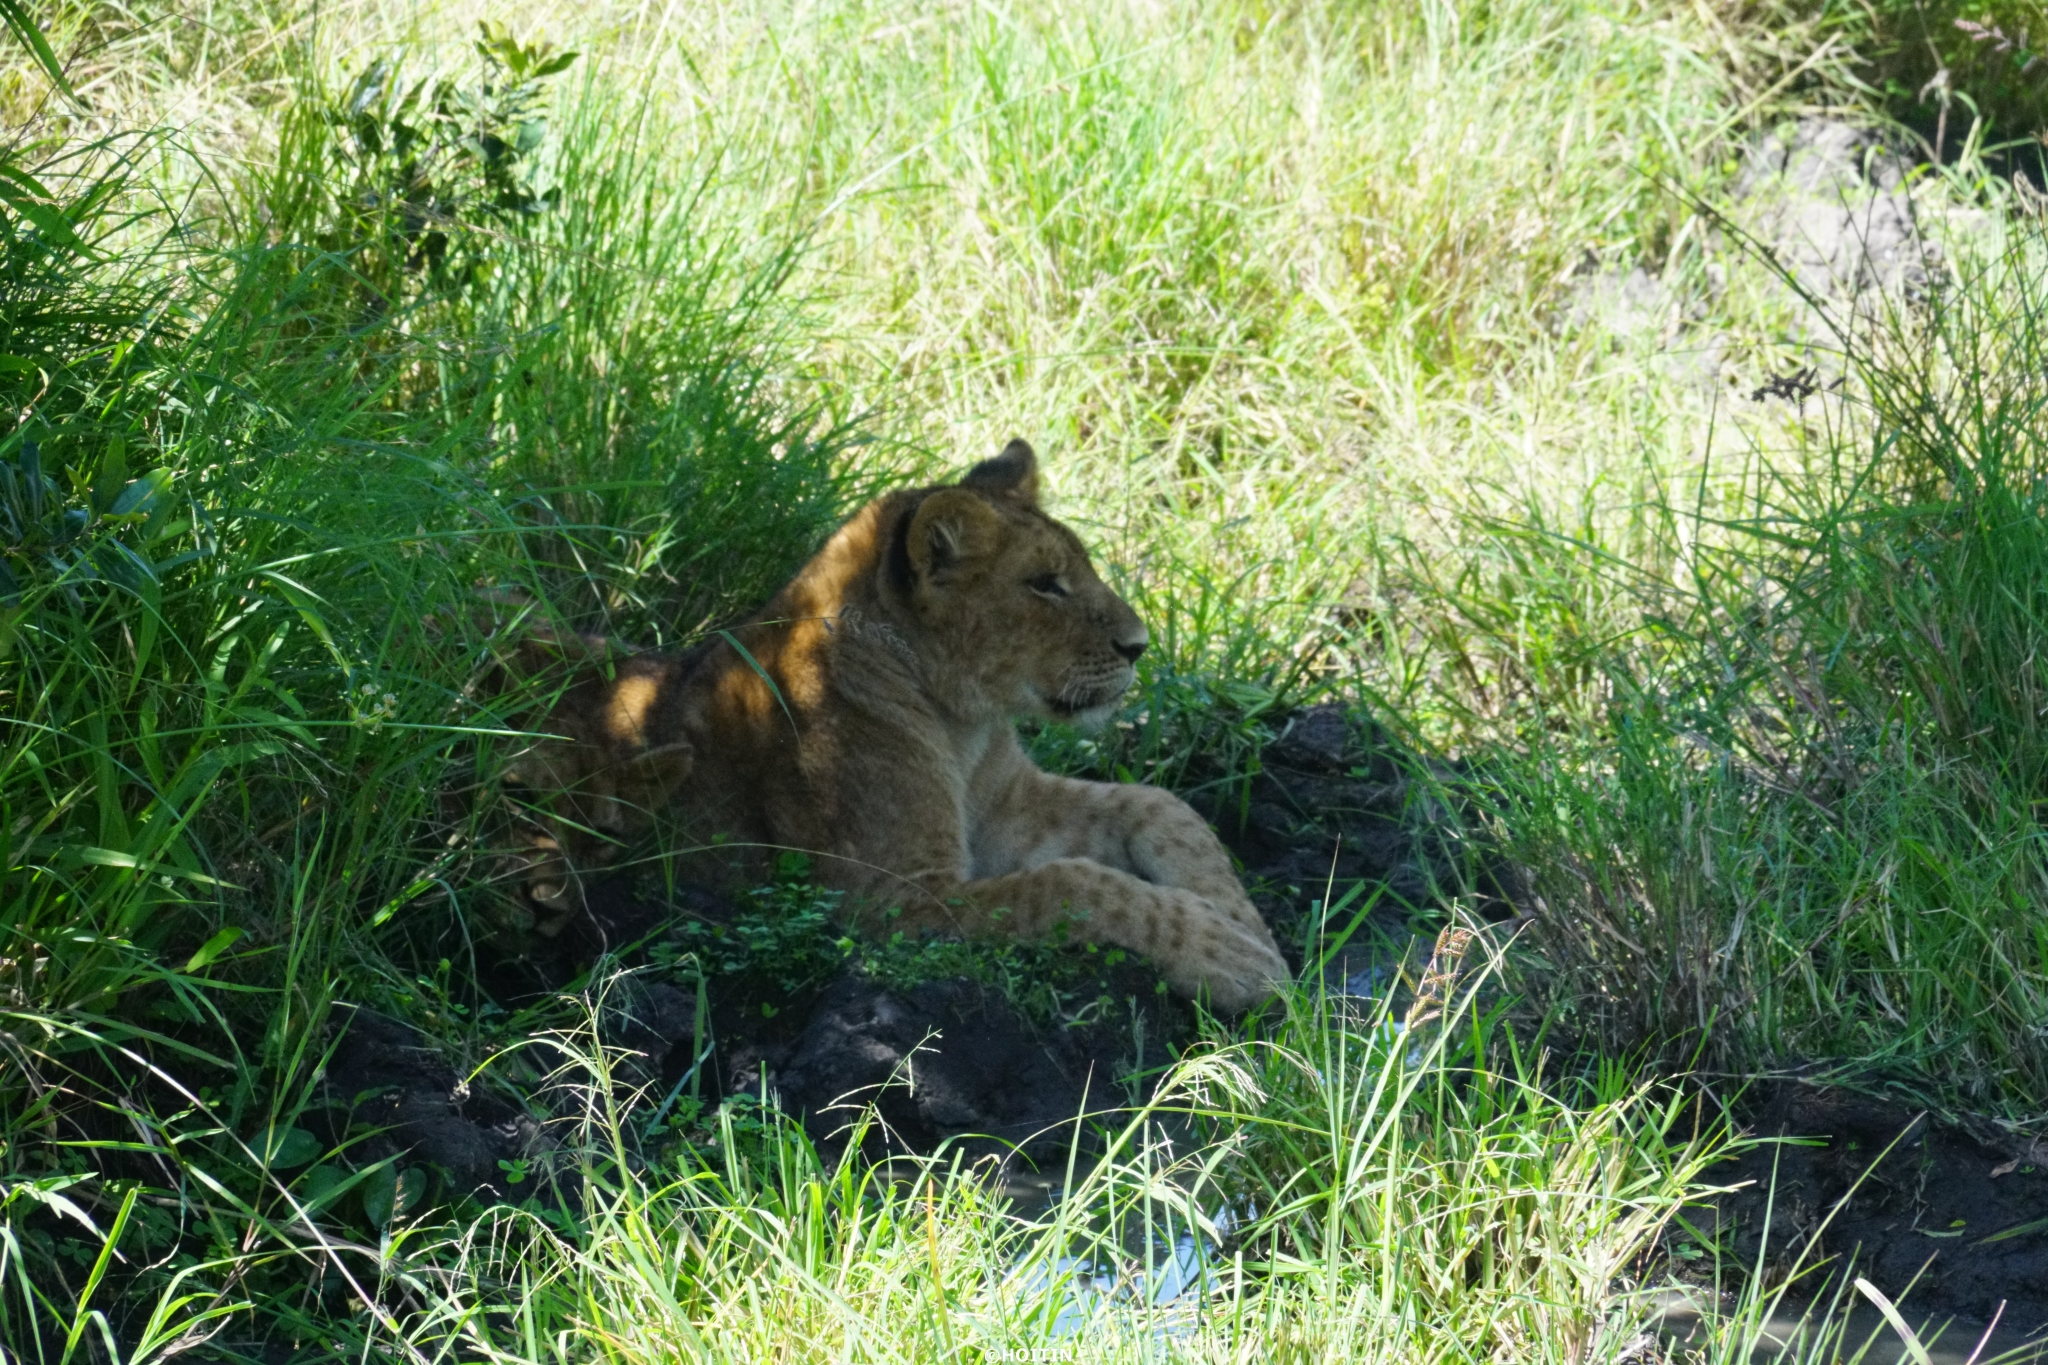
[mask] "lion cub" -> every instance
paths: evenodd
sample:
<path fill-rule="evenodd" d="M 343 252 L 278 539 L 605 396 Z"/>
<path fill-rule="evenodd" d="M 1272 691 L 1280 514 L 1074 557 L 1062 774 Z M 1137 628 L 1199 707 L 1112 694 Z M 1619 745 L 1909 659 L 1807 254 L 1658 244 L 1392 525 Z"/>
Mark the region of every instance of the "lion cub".
<path fill-rule="evenodd" d="M 1189 806 L 1163 789 L 1053 777 L 1028 760 L 1012 728 L 1018 716 L 1101 724 L 1133 681 L 1148 633 L 1131 608 L 1100 580 L 1077 536 L 1038 508 L 1038 462 L 1027 443 L 1017 440 L 952 486 L 896 491 L 855 515 L 763 610 L 694 660 L 683 677 L 639 672 L 681 692 L 636 705 L 665 732 L 641 734 L 642 744 L 695 757 L 670 809 L 692 857 L 714 859 L 725 881 L 755 873 L 762 858 L 784 848 L 809 852 L 821 882 L 844 889 L 856 920 L 875 928 L 883 910 L 900 907 L 896 928 L 1035 937 L 1068 920 L 1079 939 L 1123 946 L 1152 958 L 1176 989 L 1233 1010 L 1263 1000 L 1288 977 L 1285 963 L 1214 834 Z"/>

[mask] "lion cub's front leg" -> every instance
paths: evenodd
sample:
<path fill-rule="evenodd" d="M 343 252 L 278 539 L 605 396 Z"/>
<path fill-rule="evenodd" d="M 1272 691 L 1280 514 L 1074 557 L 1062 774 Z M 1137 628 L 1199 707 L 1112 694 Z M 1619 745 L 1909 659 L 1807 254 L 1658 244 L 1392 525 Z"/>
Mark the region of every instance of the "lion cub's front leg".
<path fill-rule="evenodd" d="M 1244 926 L 1264 931 L 1264 922 L 1246 896 L 1225 849 L 1201 817 L 1175 794 L 1152 786 L 1098 782 L 1058 777 L 1033 769 L 1020 773 L 1006 788 L 1003 799 L 978 822 L 974 844 L 977 867 L 986 855 L 990 867 L 1029 869 L 1063 857 L 1084 858 L 1124 872 L 1151 884 L 1192 891 Z"/>
<path fill-rule="evenodd" d="M 1058 778 L 1021 763 L 1002 780 L 993 799 L 973 814 L 969 834 L 973 876 L 958 889 L 976 907 L 1008 909 L 1019 933 L 1042 933 L 1064 915 L 1077 914 L 1086 937 L 1130 947 L 1154 959 L 1172 984 L 1188 994 L 1206 986 L 1217 1005 L 1233 1009 L 1267 997 L 1289 975 L 1269 930 L 1246 895 L 1217 837 L 1184 801 L 1159 788 Z"/>
<path fill-rule="evenodd" d="M 1190 997 L 1206 991 L 1212 1004 L 1225 1011 L 1243 1008 L 1270 997 L 1287 979 L 1287 969 L 1263 923 L 1253 929 L 1190 890 L 1153 885 L 1127 872 L 1084 858 L 1060 858 L 1023 872 L 964 881 L 926 875 L 916 879 L 931 897 L 905 906 L 906 926 L 1039 938 L 1063 922 L 1072 922 L 1083 940 L 1125 946 L 1150 958 L 1176 990 Z"/>

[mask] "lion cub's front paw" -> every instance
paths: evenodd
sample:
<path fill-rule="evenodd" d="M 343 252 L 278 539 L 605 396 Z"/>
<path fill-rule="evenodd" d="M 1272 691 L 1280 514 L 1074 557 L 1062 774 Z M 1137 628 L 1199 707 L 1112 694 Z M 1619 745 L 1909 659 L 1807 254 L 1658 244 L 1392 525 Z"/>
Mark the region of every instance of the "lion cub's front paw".
<path fill-rule="evenodd" d="M 1212 1006 L 1221 1012 L 1235 1012 L 1265 1001 L 1291 981 L 1291 975 L 1268 930 L 1261 920 L 1254 928 L 1216 908 L 1205 905 L 1208 915 L 1177 960 L 1164 964 L 1170 983 L 1184 994 L 1195 995 L 1205 990 Z"/>

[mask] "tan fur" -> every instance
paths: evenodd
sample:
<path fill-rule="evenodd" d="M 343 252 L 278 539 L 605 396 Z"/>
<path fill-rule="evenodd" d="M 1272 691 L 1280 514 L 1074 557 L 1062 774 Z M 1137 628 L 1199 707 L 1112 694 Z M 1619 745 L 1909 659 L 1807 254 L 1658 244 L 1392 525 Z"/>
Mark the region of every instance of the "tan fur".
<path fill-rule="evenodd" d="M 698 874 L 740 883 L 781 849 L 810 853 L 821 882 L 847 890 L 854 915 L 868 926 L 1033 937 L 1067 923 L 1081 940 L 1121 945 L 1152 957 L 1175 988 L 1233 1009 L 1264 999 L 1286 975 L 1285 964 L 1214 835 L 1186 803 L 1158 788 L 1058 778 L 1034 767 L 1018 744 L 1011 721 L 1021 716 L 1099 723 L 1113 712 L 1148 638 L 1142 622 L 1098 577 L 1077 537 L 1037 508 L 1038 468 L 1029 446 L 1016 442 L 954 486 L 901 491 L 878 500 L 851 519 L 758 615 L 706 651 L 688 657 L 618 653 L 601 640 L 544 633 L 523 643 L 513 667 L 529 676 L 552 661 L 579 663 L 582 677 L 534 727 L 546 733 L 512 765 L 509 781 L 558 796 L 527 876 L 530 897 L 560 917 L 578 903 L 572 868 L 599 865 L 667 803 Z"/>
<path fill-rule="evenodd" d="M 719 842 L 727 876 L 747 876 L 766 850 L 808 851 L 822 882 L 845 889 L 857 918 L 874 927 L 883 911 L 900 906 L 896 927 L 967 934 L 1040 935 L 1067 921 L 1080 939 L 1124 946 L 1154 959 L 1174 987 L 1235 1009 L 1265 998 L 1286 975 L 1285 964 L 1214 835 L 1189 806 L 1162 789 L 1057 778 L 1032 765 L 1014 736 L 1013 717 L 1105 720 L 1131 682 L 1148 635 L 1133 611 L 1099 579 L 1077 537 L 1038 509 L 1036 459 L 1020 441 L 952 486 L 896 492 L 858 512 L 756 617 L 714 647 L 656 707 L 658 733 L 639 742 L 687 742 L 696 758 L 676 807 L 688 843 Z"/>

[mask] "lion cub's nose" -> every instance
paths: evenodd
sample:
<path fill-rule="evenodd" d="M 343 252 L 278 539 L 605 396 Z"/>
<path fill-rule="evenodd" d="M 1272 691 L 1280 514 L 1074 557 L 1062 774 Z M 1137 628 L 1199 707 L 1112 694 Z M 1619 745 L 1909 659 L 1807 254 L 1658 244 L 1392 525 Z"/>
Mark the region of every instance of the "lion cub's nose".
<path fill-rule="evenodd" d="M 1147 649 L 1148 637 L 1140 627 L 1141 633 L 1133 639 L 1117 641 L 1114 646 L 1117 652 L 1129 662 L 1135 663 Z"/>

